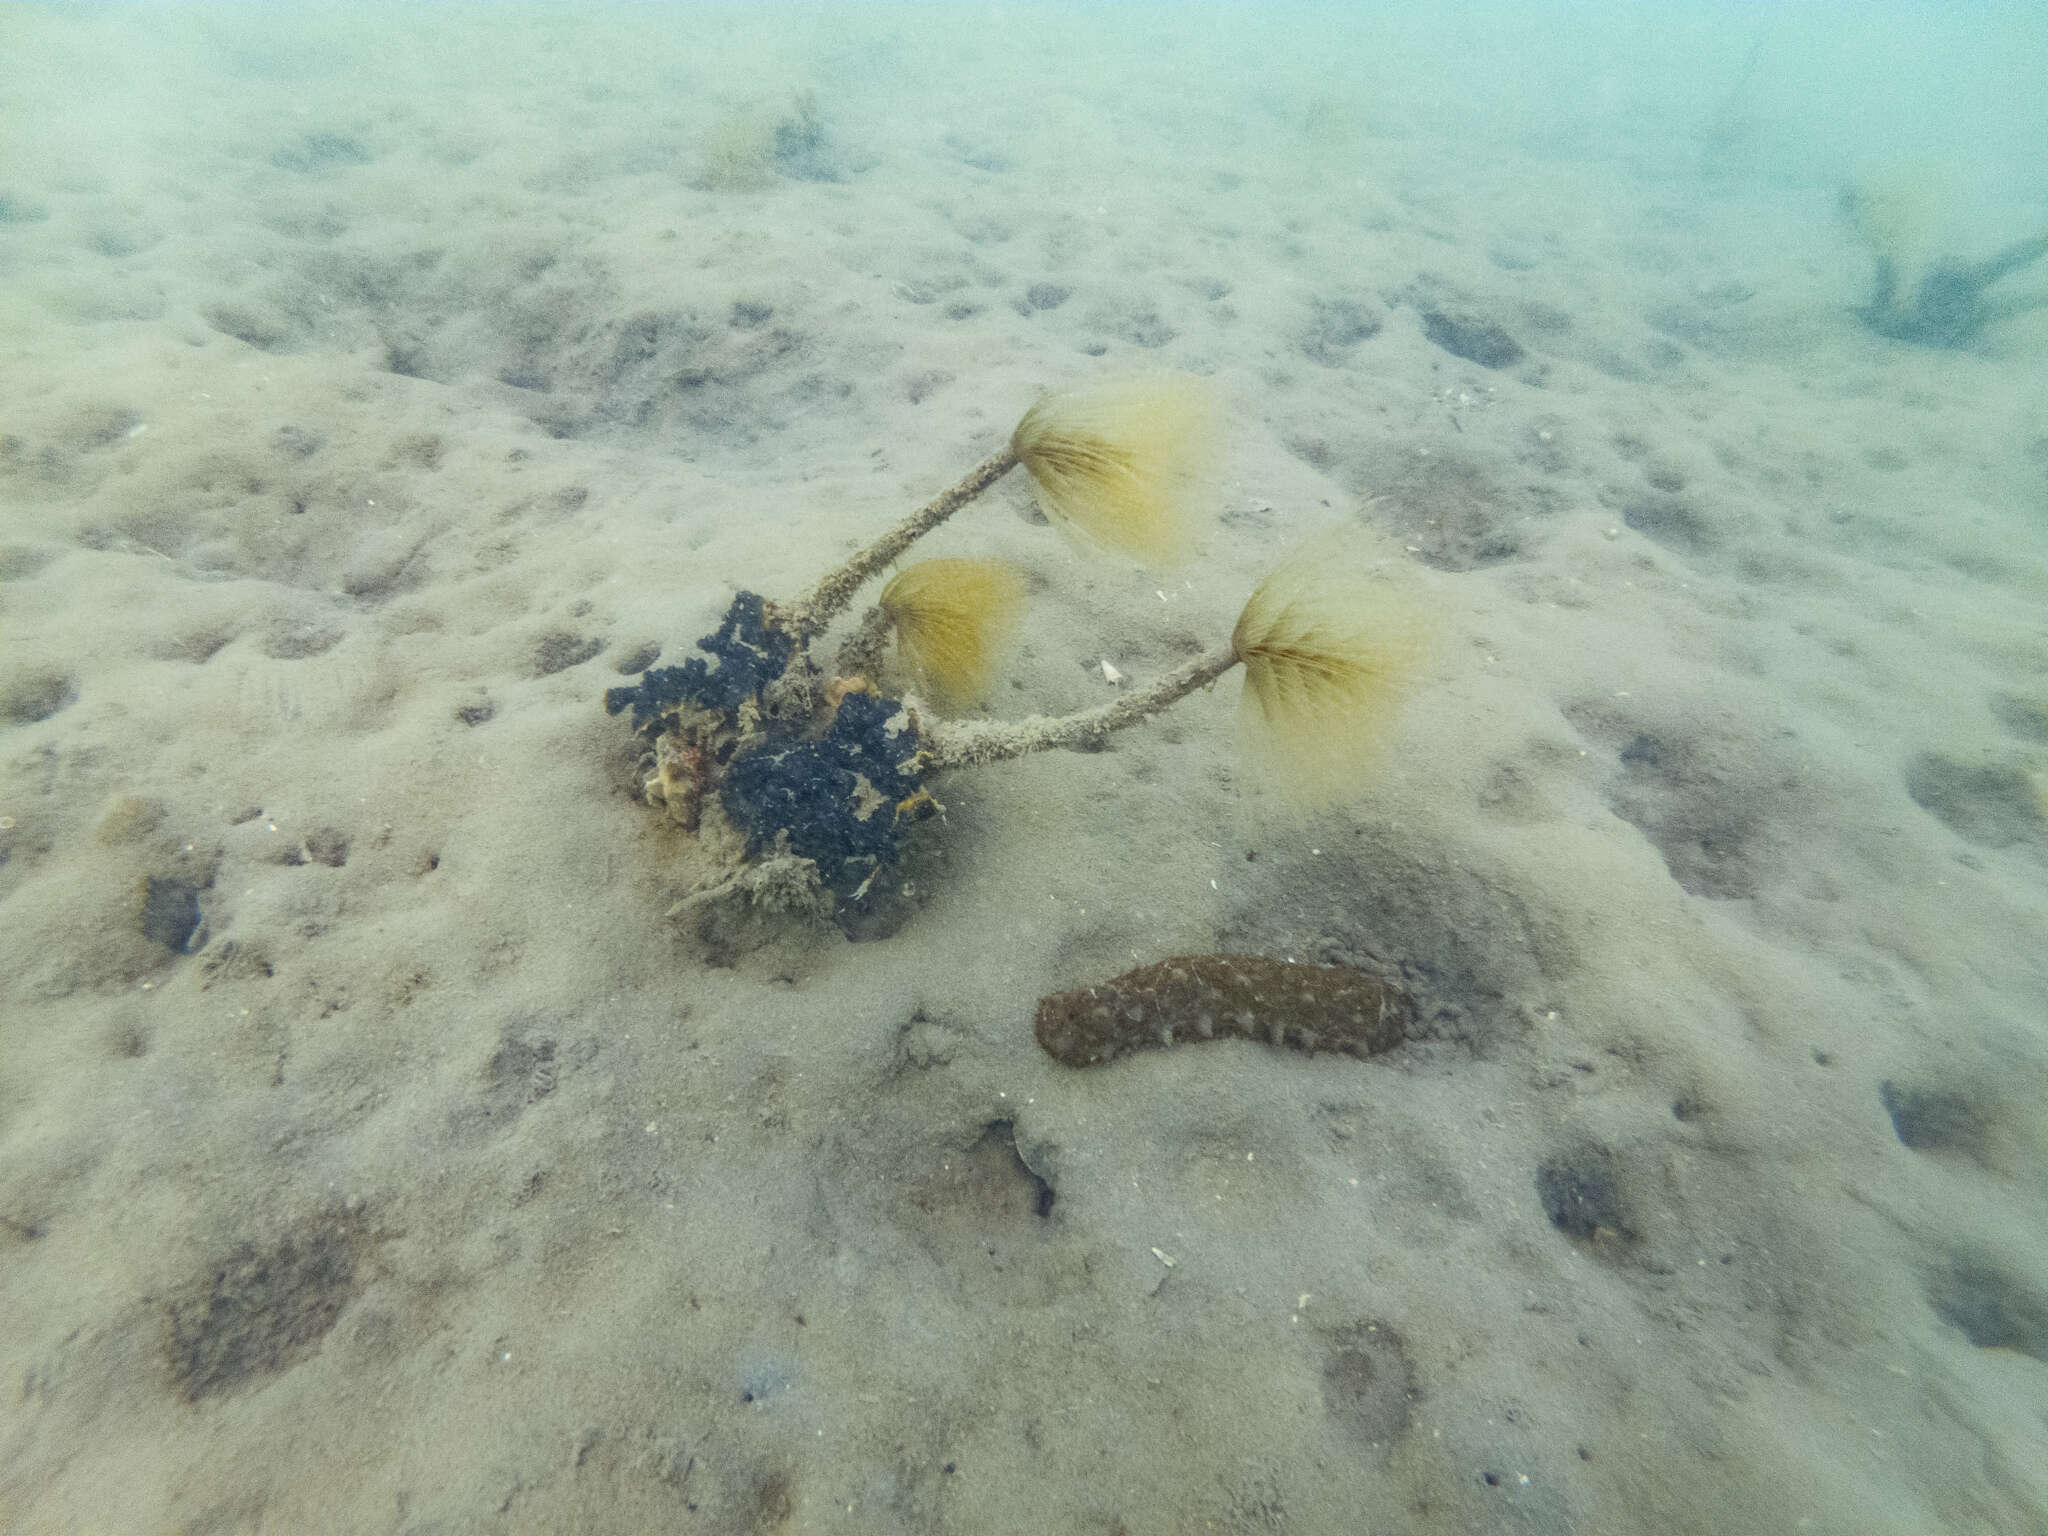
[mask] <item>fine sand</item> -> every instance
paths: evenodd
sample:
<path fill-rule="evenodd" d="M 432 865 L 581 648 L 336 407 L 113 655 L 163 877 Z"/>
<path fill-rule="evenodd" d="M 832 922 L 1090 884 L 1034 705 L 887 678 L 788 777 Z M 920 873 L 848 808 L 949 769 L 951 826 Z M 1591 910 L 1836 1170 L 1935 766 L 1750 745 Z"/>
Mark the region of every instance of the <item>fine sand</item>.
<path fill-rule="evenodd" d="M 1886 51 L 1838 55 L 1830 27 L 1474 14 L 1465 22 L 1307 10 L 505 8 L 391 11 L 6 9 L 0 41 L 0 1527 L 10 1531 L 1189 1533 L 2042 1532 L 2048 1504 L 2048 311 L 2001 320 L 1967 350 L 1886 341 L 1859 323 L 1872 262 L 1835 207 L 1845 179 L 1925 150 L 1913 174 L 1952 188 L 1937 241 L 1972 256 L 2045 228 L 2040 23 L 1895 40 L 1953 93 L 1968 161 L 1850 96 Z M 939 780 L 894 932 L 775 921 L 716 945 L 668 920 L 680 835 L 637 798 L 634 739 L 600 695 L 711 630 L 738 588 L 786 598 L 998 447 L 1039 392 L 1137 368 L 1210 376 L 1232 418 L 1217 519 L 1185 566 L 1154 573 L 1062 542 L 1013 474 L 920 547 L 1012 561 L 1032 597 L 991 714 L 1084 710 L 1224 640 L 1258 575 L 1329 528 L 1368 529 L 1436 644 L 1353 804 L 1304 813 L 1238 754 L 1234 676 L 1094 753 L 1052 752 Z M 1223 951 L 1369 967 L 1414 995 L 1413 1039 L 1371 1062 L 1232 1039 L 1064 1068 L 1033 1040 L 1037 1000 L 1173 956 Z"/>

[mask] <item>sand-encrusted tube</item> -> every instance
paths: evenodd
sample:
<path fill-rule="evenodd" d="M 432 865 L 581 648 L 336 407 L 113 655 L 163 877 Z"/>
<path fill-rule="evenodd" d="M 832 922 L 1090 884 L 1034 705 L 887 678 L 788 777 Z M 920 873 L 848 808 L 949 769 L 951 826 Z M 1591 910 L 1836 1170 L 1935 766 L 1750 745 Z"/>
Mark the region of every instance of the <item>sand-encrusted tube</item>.
<path fill-rule="evenodd" d="M 1147 686 L 1132 691 L 1099 708 L 1063 717 L 1036 716 L 1014 721 L 933 722 L 924 726 L 925 754 L 921 765 L 926 772 L 995 762 L 1053 748 L 1080 749 L 1097 746 L 1109 733 L 1138 723 L 1213 682 L 1239 662 L 1235 649 L 1225 648 L 1200 656 Z"/>
<path fill-rule="evenodd" d="M 1152 563 L 1169 561 L 1184 555 L 1204 518 L 1210 475 L 1221 439 L 1221 411 L 1207 382 L 1187 375 L 1152 372 L 1083 390 L 1048 394 L 1032 406 L 1014 430 L 1008 445 L 831 573 L 795 603 L 780 609 L 780 621 L 802 641 L 816 634 L 846 607 L 861 586 L 1020 462 L 1030 471 L 1049 520 L 1084 539 Z"/>
<path fill-rule="evenodd" d="M 845 609 L 855 594 L 868 580 L 896 559 L 914 543 L 982 493 L 1020 461 L 1014 451 L 1007 446 L 978 465 L 956 485 L 925 504 L 828 575 L 794 603 L 781 609 L 782 622 L 801 639 L 809 639 Z"/>

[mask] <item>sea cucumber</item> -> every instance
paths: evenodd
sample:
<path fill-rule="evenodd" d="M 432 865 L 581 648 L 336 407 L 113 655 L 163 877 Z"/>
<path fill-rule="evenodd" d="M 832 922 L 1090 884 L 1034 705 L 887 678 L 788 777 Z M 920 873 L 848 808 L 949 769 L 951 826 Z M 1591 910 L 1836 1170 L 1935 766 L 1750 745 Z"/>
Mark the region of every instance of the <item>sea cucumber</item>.
<path fill-rule="evenodd" d="M 1234 1037 L 1252 1039 L 1309 1051 L 1339 1051 L 1362 1058 L 1390 1049 L 1404 1040 L 1414 1012 L 1409 997 L 1384 979 L 1348 966 L 1286 961 L 1258 955 L 1215 954 L 1176 957 L 1128 971 L 1096 986 L 1048 995 L 1038 1005 L 1035 1030 L 1039 1043 L 1051 1057 L 1073 1068 L 1100 1065 L 1137 1048 Z"/>

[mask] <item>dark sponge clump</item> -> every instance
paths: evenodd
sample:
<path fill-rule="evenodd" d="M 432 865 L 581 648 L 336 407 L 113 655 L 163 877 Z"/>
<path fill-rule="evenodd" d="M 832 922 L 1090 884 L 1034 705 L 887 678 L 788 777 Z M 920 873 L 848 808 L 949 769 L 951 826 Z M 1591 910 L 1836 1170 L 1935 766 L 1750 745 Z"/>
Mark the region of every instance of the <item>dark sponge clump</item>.
<path fill-rule="evenodd" d="M 604 696 L 606 712 L 615 715 L 630 708 L 636 732 L 658 736 L 665 714 L 684 703 L 719 713 L 730 713 L 785 671 L 796 644 L 790 632 L 768 622 L 763 597 L 743 590 L 734 599 L 717 631 L 698 640 L 698 648 L 719 663 L 714 670 L 701 655 L 688 658 L 679 666 L 648 669 L 634 686 L 609 689 Z"/>
<path fill-rule="evenodd" d="M 899 700 L 852 692 L 841 701 L 829 730 L 819 739 L 771 739 L 733 759 L 721 788 L 721 800 L 732 821 L 747 833 L 747 857 L 756 858 L 786 831 L 790 851 L 815 862 L 823 883 L 841 897 L 851 897 L 878 871 L 897 861 L 907 827 L 931 802 L 919 798 L 921 780 L 912 762 L 918 748 L 918 734 Z"/>

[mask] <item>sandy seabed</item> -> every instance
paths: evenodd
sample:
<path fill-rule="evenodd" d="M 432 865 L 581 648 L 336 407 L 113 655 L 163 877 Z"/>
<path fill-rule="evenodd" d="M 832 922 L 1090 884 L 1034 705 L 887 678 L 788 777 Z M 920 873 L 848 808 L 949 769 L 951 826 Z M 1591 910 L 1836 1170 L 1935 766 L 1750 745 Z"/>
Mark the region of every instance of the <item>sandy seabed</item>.
<path fill-rule="evenodd" d="M 1856 321 L 1871 264 L 1837 219 L 1828 156 L 1790 160 L 1767 91 L 1787 47 L 1691 38 L 1697 99 L 1509 39 L 1305 11 L 1066 14 L 1034 9 L 201 11 L 8 8 L 0 218 L 0 1527 L 13 1531 L 2040 1533 L 2048 1509 L 2048 320 L 2021 315 L 1953 353 L 1882 340 Z M 1328 527 L 1367 527 L 1436 618 L 1439 643 L 1355 804 L 1304 815 L 1241 763 L 1230 681 L 1092 754 L 1050 753 L 948 779 L 904 869 L 908 919 L 888 934 L 792 926 L 710 950 L 666 918 L 678 835 L 635 797 L 634 741 L 599 695 L 713 628 L 737 588 L 787 596 L 997 447 L 1039 391 L 1138 366 L 1211 376 L 1233 416 L 1220 516 L 1188 565 L 1151 574 L 1063 544 L 1013 475 L 928 543 L 1020 566 L 1032 605 L 990 708 L 1000 716 L 1087 708 L 1225 638 L 1257 575 Z M 1229 1040 L 1071 1071 L 1033 1042 L 1036 1000 L 1174 955 L 1221 951 L 1370 967 L 1414 993 L 1415 1037 L 1370 1063 Z"/>

